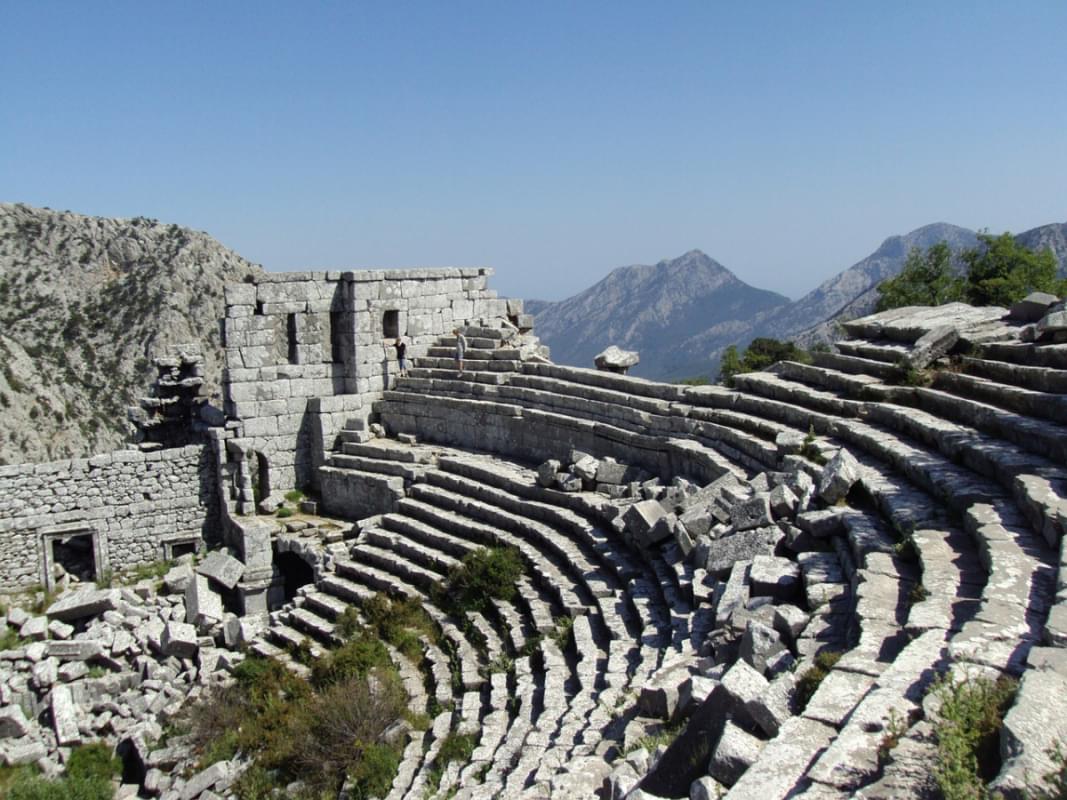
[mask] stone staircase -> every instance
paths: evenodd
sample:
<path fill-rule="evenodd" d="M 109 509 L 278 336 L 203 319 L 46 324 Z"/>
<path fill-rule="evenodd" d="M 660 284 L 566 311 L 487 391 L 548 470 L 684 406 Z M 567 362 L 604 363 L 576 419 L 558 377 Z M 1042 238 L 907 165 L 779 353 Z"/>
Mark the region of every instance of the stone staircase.
<path fill-rule="evenodd" d="M 552 784 L 576 759 L 595 756 L 604 767 L 596 785 L 608 769 L 602 755 L 621 745 L 617 710 L 671 653 L 693 653 L 701 644 L 700 633 L 691 629 L 692 608 L 672 566 L 630 549 L 600 525 L 597 498 L 578 498 L 536 486 L 533 472 L 517 464 L 441 447 L 409 446 L 379 439 L 366 443 L 344 442 L 330 464 L 404 479 L 407 492 L 392 511 L 364 520 L 353 546 L 316 585 L 304 587 L 293 605 L 274 614 L 271 626 L 251 650 L 295 664 L 289 654 L 306 638 L 314 654 L 337 643 L 333 621 L 350 604 L 358 607 L 379 592 L 418 599 L 439 628 L 446 652 L 424 641 L 425 657 L 419 666 L 427 690 L 412 698 L 420 711 L 442 709 L 425 735 L 409 744 L 390 798 L 444 797 L 553 796 Z M 457 621 L 434 605 L 430 590 L 466 552 L 490 545 L 511 545 L 520 551 L 527 571 L 513 603 L 496 602 L 491 613 Z M 478 738 L 472 761 L 443 769 L 436 792 L 430 784 L 437 751 L 448 733 L 473 733 Z M 561 648 L 553 634 L 569 628 L 570 634 Z"/>

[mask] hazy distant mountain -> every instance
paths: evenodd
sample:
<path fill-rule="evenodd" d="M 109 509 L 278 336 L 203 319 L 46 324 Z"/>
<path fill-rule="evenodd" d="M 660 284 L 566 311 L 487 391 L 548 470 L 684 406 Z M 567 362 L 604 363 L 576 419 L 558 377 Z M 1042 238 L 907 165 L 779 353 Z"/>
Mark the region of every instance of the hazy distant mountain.
<path fill-rule="evenodd" d="M 150 362 L 174 344 L 197 343 L 203 352 L 207 391 L 217 393 L 221 382 L 222 350 L 219 321 L 224 315 L 223 285 L 261 274 L 261 270 L 204 233 L 143 218 L 109 219 L 0 203 L 0 464 L 48 460 L 105 451 L 123 445 L 128 428 L 125 407 L 146 393 L 155 372 Z"/>
<path fill-rule="evenodd" d="M 1058 272 L 1061 277 L 1067 277 L 1067 223 L 1054 223 L 1037 227 L 1017 235 L 1016 240 L 1024 246 L 1036 252 L 1050 248 L 1060 264 Z"/>
<path fill-rule="evenodd" d="M 536 332 L 551 349 L 554 362 L 591 367 L 596 354 L 611 344 L 640 352 L 641 362 L 630 373 L 651 378 L 665 379 L 711 374 L 719 351 L 746 331 L 754 317 L 789 303 L 783 295 L 749 286 L 720 264 L 696 249 L 675 259 L 662 261 L 653 266 L 639 265 L 617 268 L 595 285 L 577 295 L 559 302 L 528 301 L 525 308 L 536 316 Z"/>

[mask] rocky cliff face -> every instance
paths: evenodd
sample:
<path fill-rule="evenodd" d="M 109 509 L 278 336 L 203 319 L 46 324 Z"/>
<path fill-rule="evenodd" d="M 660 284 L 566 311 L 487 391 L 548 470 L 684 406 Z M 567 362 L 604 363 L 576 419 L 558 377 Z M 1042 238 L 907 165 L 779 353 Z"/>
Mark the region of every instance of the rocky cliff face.
<path fill-rule="evenodd" d="M 586 291 L 558 303 L 528 302 L 525 308 L 536 315 L 536 330 L 542 341 L 551 347 L 553 361 L 592 368 L 594 356 L 610 344 L 640 352 L 641 362 L 630 373 L 647 378 L 668 379 L 708 373 L 711 355 L 732 342 L 754 316 L 789 303 L 783 295 L 749 286 L 720 264 L 696 249 L 678 258 L 649 265 L 620 267 Z"/>
<path fill-rule="evenodd" d="M 261 273 L 261 267 L 251 264 L 204 233 L 143 218 L 109 219 L 0 203 L 0 463 L 18 463 L 87 455 L 121 446 L 128 434 L 125 407 L 144 394 L 154 375 L 150 361 L 177 346 L 190 345 L 203 351 L 207 391 L 218 398 L 223 355 L 218 321 L 224 314 L 223 285 Z"/>
<path fill-rule="evenodd" d="M 1067 223 L 1056 223 L 1037 227 L 1020 234 L 1015 237 L 1020 244 L 1036 252 L 1047 249 L 1051 249 L 1059 264 L 1058 273 L 1060 277 L 1067 277 Z"/>

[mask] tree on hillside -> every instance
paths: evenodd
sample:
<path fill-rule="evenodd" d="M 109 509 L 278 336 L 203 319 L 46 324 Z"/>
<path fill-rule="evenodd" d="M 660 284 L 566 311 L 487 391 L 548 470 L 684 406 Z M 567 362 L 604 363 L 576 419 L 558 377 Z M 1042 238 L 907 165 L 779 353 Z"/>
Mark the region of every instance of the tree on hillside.
<path fill-rule="evenodd" d="M 874 309 L 879 312 L 910 305 L 939 305 L 965 299 L 964 281 L 954 267 L 952 251 L 946 241 L 940 241 L 925 251 L 916 246 L 910 250 L 902 270 L 898 275 L 880 283 L 878 287 L 879 298 Z"/>
<path fill-rule="evenodd" d="M 782 341 L 766 337 L 759 337 L 751 341 L 740 359 L 736 346 L 731 345 L 724 351 L 720 363 L 720 370 L 718 382 L 731 387 L 734 375 L 744 372 L 752 372 L 762 370 L 780 361 L 798 361 L 804 363 L 811 363 L 811 356 L 807 351 L 798 347 L 791 341 Z"/>
<path fill-rule="evenodd" d="M 966 283 L 966 300 L 975 305 L 992 305 L 1009 306 L 1034 291 L 1043 291 L 1059 295 L 1065 291 L 1065 282 L 1056 278 L 1057 262 L 1050 249 L 1036 253 L 1018 244 L 1010 233 L 1006 232 L 996 237 L 986 233 L 979 233 L 979 246 L 962 252 L 961 259 L 968 268 Z"/>

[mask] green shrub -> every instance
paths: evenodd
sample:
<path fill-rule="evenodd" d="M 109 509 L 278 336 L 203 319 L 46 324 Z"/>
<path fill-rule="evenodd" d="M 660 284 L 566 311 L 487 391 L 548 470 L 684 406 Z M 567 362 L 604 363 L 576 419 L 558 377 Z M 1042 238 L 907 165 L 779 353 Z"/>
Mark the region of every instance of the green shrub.
<path fill-rule="evenodd" d="M 485 612 L 490 608 L 492 599 L 511 601 L 516 591 L 516 585 L 524 570 L 523 563 L 518 550 L 512 547 L 491 547 L 474 550 L 467 554 L 460 564 L 450 570 L 444 585 L 435 587 L 435 599 L 457 616 L 462 617 L 469 611 Z"/>
<path fill-rule="evenodd" d="M 836 651 L 824 650 L 815 656 L 814 665 L 810 668 L 797 680 L 795 698 L 795 702 L 798 713 L 804 710 L 821 683 L 840 658 L 842 654 Z"/>
<path fill-rule="evenodd" d="M 285 506 L 283 506 L 277 509 L 276 516 L 279 518 L 287 518 L 293 516 L 295 512 L 293 509 Z"/>
<path fill-rule="evenodd" d="M 340 647 L 317 661 L 312 666 L 311 684 L 321 688 L 355 677 L 363 677 L 371 670 L 377 667 L 384 667 L 390 664 L 388 652 L 381 640 L 365 633 L 356 635 Z"/>
<path fill-rule="evenodd" d="M 348 640 L 360 633 L 363 627 L 358 611 L 353 606 L 348 606 L 344 610 L 335 620 L 335 633 L 343 640 Z"/>
<path fill-rule="evenodd" d="M 113 756 L 110 747 L 102 743 L 90 743 L 76 748 L 72 753 L 63 776 L 55 780 L 48 780 L 41 777 L 32 769 L 24 769 L 16 772 L 5 797 L 9 800 L 111 800 L 113 793 L 110 779 L 121 772 L 121 762 Z"/>
<path fill-rule="evenodd" d="M 305 496 L 301 490 L 297 489 L 293 489 L 293 490 L 286 492 L 284 496 L 287 501 L 295 504 L 300 502 Z"/>
<path fill-rule="evenodd" d="M 385 743 L 372 742 L 361 749 L 359 761 L 348 773 L 353 785 L 350 796 L 355 800 L 384 797 L 389 793 L 403 754 L 399 747 Z"/>
<path fill-rule="evenodd" d="M 1006 677 L 995 681 L 983 678 L 956 682 L 947 677 L 935 683 L 931 690 L 941 701 L 940 718 L 934 727 L 938 746 L 938 762 L 933 772 L 946 800 L 970 800 L 989 797 L 985 784 L 994 777 L 999 768 L 999 734 L 1004 714 L 1014 698 L 1018 682 Z"/>

